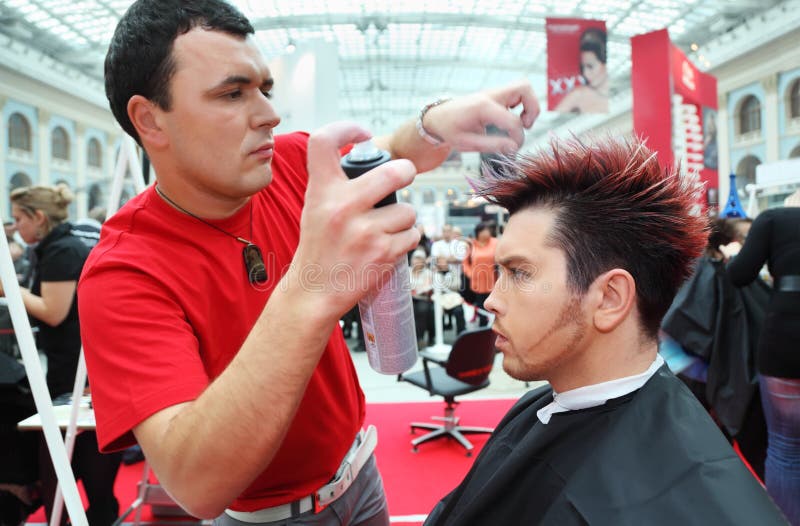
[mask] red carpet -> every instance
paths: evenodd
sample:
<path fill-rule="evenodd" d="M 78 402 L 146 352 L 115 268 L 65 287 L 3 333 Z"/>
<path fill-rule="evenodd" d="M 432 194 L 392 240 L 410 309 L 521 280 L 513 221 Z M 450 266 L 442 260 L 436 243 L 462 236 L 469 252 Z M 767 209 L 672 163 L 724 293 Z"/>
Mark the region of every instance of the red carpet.
<path fill-rule="evenodd" d="M 384 481 L 391 516 L 426 515 L 437 502 L 460 482 L 469 470 L 475 457 L 487 440 L 488 435 L 471 435 L 466 437 L 476 446 L 472 457 L 467 457 L 464 448 L 454 440 L 439 439 L 420 445 L 417 453 L 412 452 L 410 442 L 413 437 L 410 432 L 409 424 L 413 421 L 428 422 L 431 416 L 443 416 L 444 402 L 437 402 L 369 404 L 365 423 L 377 426 L 379 439 L 375 455 Z M 466 401 L 460 404 L 456 411 L 464 425 L 494 427 L 516 400 L 486 400 L 482 401 Z M 421 430 L 416 433 L 421 436 L 425 431 Z"/>
<path fill-rule="evenodd" d="M 409 422 L 428 422 L 431 416 L 443 416 L 444 401 L 437 400 L 432 402 L 367 404 L 366 424 L 374 424 L 378 430 L 378 445 L 375 453 L 384 482 L 393 524 L 421 524 L 423 516 L 431 510 L 437 501 L 457 485 L 466 473 L 489 435 L 472 435 L 467 438 L 476 446 L 472 457 L 466 457 L 463 447 L 451 439 L 440 439 L 420 445 L 418 453 L 411 451 Z M 466 401 L 460 404 L 456 411 L 464 425 L 494 427 L 516 400 L 496 400 Z M 137 483 L 142 477 L 143 463 L 121 467 L 115 485 L 115 493 L 120 501 L 121 511 L 127 509 L 136 497 Z M 28 524 L 40 524 L 45 522 L 44 511 L 40 509 L 28 519 Z M 154 520 L 150 506 L 143 508 L 142 521 L 149 522 Z M 132 514 L 124 522 L 132 522 Z M 416 435 L 421 435 L 425 431 L 419 430 Z"/>

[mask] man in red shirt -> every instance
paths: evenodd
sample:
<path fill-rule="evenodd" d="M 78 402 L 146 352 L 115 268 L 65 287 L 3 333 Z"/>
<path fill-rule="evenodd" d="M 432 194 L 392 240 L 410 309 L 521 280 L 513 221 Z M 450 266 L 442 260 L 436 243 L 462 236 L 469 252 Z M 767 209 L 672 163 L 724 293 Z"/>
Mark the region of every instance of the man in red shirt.
<path fill-rule="evenodd" d="M 339 149 L 370 136 L 353 124 L 333 124 L 310 136 L 300 133 L 272 137 L 280 119 L 269 101 L 273 79 L 253 40 L 253 28 L 245 17 L 222 0 L 141 0 L 134 3 L 118 24 L 106 60 L 106 91 L 119 124 L 144 147 L 157 174 L 157 185 L 136 197 L 105 224 L 102 239 L 88 260 L 79 288 L 82 334 L 92 386 L 101 449 L 109 451 L 139 442 L 163 486 L 188 512 L 203 518 L 219 517 L 216 524 L 267 523 L 289 520 L 319 524 L 388 524 L 388 511 L 372 453 L 373 437 L 363 432 L 364 398 L 337 322 L 377 280 L 371 266 L 392 263 L 418 243 L 414 209 L 401 203 L 373 210 L 380 198 L 411 183 L 416 173 L 432 169 L 446 159 L 451 147 L 464 151 L 513 151 L 523 142 L 523 128 L 532 126 L 539 105 L 527 81 L 425 107 L 418 119 L 375 141 L 396 159 L 354 180 L 348 180 L 339 166 Z M 482 132 L 487 121 L 509 131 L 509 137 L 488 137 Z M 341 269 L 352 274 L 354 287 L 342 291 Z M 509 110 L 522 105 L 521 116 Z"/>

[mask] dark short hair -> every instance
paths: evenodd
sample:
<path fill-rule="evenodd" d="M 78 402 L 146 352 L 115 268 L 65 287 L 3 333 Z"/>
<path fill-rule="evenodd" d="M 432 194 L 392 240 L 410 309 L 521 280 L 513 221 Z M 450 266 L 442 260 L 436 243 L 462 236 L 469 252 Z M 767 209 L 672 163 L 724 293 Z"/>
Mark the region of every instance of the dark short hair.
<path fill-rule="evenodd" d="M 489 222 L 485 222 L 481 221 L 475 225 L 474 230 L 474 235 L 476 239 L 479 233 L 484 230 L 488 230 L 491 235 L 495 235 L 493 231 L 493 225 Z"/>
<path fill-rule="evenodd" d="M 707 238 L 707 218 L 690 214 L 700 188 L 679 175 L 676 170 L 661 168 L 654 153 L 638 140 L 601 139 L 589 144 L 574 138 L 566 141 L 552 140 L 549 150 L 505 160 L 503 170 L 487 170 L 482 178 L 472 182 L 478 194 L 508 209 L 511 214 L 532 207 L 543 207 L 553 210 L 555 217 L 547 242 L 563 250 L 567 260 L 569 288 L 576 294 L 584 294 L 599 275 L 614 268 L 626 269 L 636 282 L 637 305 L 643 329 L 648 336 L 655 338 L 662 319 L 680 285 L 690 275 L 693 262 L 703 251 Z"/>
<path fill-rule="evenodd" d="M 736 232 L 733 221 L 722 217 L 717 217 L 710 221 L 710 229 L 708 239 L 708 249 L 713 250 L 722 245 L 727 245 L 736 239 Z"/>
<path fill-rule="evenodd" d="M 128 9 L 119 22 L 110 43 L 105 62 L 105 87 L 111 110 L 121 127 L 141 145 L 141 141 L 127 113 L 127 103 L 133 95 L 140 95 L 150 100 L 166 111 L 171 108 L 170 80 L 175 71 L 176 65 L 172 54 L 174 39 L 198 26 L 208 30 L 215 30 L 242 37 L 255 32 L 247 18 L 233 6 L 223 0 L 138 0 Z"/>
<path fill-rule="evenodd" d="M 717 217 L 710 221 L 710 229 L 708 239 L 707 251 L 712 252 L 718 249 L 719 246 L 728 244 L 734 241 L 741 241 L 739 232 L 738 225 L 748 223 L 752 223 L 752 220 L 748 218 L 729 218 Z"/>

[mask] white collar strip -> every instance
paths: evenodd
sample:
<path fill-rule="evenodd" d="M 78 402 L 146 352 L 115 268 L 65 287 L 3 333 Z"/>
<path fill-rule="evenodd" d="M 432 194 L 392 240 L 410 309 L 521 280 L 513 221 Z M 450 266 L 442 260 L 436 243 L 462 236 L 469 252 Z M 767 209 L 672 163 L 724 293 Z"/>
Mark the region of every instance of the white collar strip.
<path fill-rule="evenodd" d="M 539 419 L 543 424 L 548 424 L 552 415 L 557 413 L 582 409 L 603 405 L 609 400 L 626 395 L 642 387 L 664 363 L 663 358 L 657 354 L 654 361 L 647 370 L 639 374 L 581 387 L 561 393 L 553 392 L 553 401 L 536 412 Z"/>

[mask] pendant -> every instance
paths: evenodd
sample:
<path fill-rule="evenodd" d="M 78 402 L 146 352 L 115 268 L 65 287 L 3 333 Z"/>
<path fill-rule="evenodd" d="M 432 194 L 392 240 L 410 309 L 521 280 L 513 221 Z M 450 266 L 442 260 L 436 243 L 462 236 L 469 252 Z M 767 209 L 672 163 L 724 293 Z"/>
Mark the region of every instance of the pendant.
<path fill-rule="evenodd" d="M 257 245 L 250 243 L 243 248 L 243 257 L 249 282 L 254 285 L 261 285 L 267 281 L 267 275 L 261 251 Z"/>

